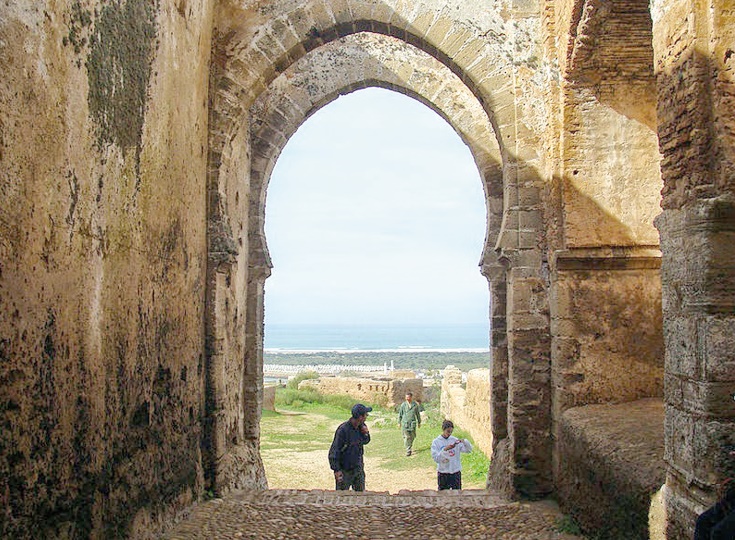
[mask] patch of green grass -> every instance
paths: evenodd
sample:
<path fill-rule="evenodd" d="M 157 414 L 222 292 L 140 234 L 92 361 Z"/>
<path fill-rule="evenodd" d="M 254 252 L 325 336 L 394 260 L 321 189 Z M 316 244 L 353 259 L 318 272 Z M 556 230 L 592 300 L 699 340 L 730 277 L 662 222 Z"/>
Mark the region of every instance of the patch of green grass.
<path fill-rule="evenodd" d="M 323 401 L 323 397 L 320 393 L 313 389 L 305 389 L 301 390 L 292 388 L 284 388 L 276 390 L 275 402 L 276 406 L 292 406 L 296 408 L 300 408 L 307 403 L 319 403 Z"/>
<path fill-rule="evenodd" d="M 313 371 L 304 371 L 296 374 L 293 378 L 289 379 L 287 384 L 287 388 L 293 390 L 297 390 L 300 382 L 309 379 L 317 379 L 321 376 L 317 372 Z"/>
<path fill-rule="evenodd" d="M 391 411 L 392 421 L 387 423 L 385 427 L 380 429 L 381 444 L 371 449 L 372 453 L 384 459 L 382 466 L 389 470 L 409 470 L 419 467 L 427 467 L 435 469 L 436 465 L 431 456 L 431 445 L 434 439 L 441 434 L 441 424 L 443 420 L 437 407 L 428 404 L 425 409 L 425 418 L 417 432 L 412 449 L 412 456 L 409 460 L 405 456 L 405 450 L 401 430 L 397 423 L 397 415 Z M 459 428 L 454 431 L 456 437 L 469 439 L 474 448 L 472 452 L 461 455 L 463 484 L 465 487 L 484 488 L 490 461 L 483 452 L 476 448 L 474 442 L 467 432 Z"/>
<path fill-rule="evenodd" d="M 343 410 L 347 412 L 351 412 L 351 409 L 355 402 L 354 398 L 346 395 L 323 395 L 324 403 Z"/>
<path fill-rule="evenodd" d="M 310 416 L 308 425 L 303 419 L 304 414 L 295 414 L 286 412 L 277 412 L 262 416 L 260 425 L 261 429 L 260 447 L 262 452 L 293 447 L 300 449 L 328 448 L 331 443 L 331 437 L 327 441 L 323 434 L 330 433 L 335 420 L 328 416 Z"/>
<path fill-rule="evenodd" d="M 336 426 L 349 418 L 354 399 L 343 395 L 326 396 L 310 390 L 279 389 L 275 395 L 278 412 L 264 411 L 261 421 L 261 450 L 265 452 L 278 449 L 300 447 L 306 449 L 328 449 L 331 444 Z M 413 444 L 413 456 L 406 458 L 401 429 L 398 425 L 396 411 L 372 404 L 374 410 L 369 415 L 367 423 L 371 431 L 371 442 L 366 449 L 370 456 L 379 459 L 383 468 L 396 471 L 406 471 L 421 468 L 436 470 L 436 464 L 431 457 L 431 443 L 441 432 L 442 417 L 437 404 L 425 404 L 424 419 Z M 484 488 L 490 460 L 476 447 L 470 454 L 462 454 L 463 482 L 465 488 Z M 472 439 L 462 428 L 456 428 L 454 433 L 457 437 Z M 308 412 L 309 424 L 304 420 Z M 279 394 L 288 398 L 279 398 Z"/>

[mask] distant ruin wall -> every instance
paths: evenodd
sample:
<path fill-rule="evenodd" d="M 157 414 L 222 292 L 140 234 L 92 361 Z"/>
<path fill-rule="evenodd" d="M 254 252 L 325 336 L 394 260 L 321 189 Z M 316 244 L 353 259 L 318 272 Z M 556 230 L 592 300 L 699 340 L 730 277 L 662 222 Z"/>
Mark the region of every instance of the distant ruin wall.
<path fill-rule="evenodd" d="M 275 406 L 276 386 L 268 386 L 263 388 L 263 401 L 262 406 L 263 410 L 275 411 Z"/>
<path fill-rule="evenodd" d="M 324 377 L 319 379 L 313 379 L 302 381 L 299 385 L 300 389 L 308 387 L 314 388 L 325 394 L 338 395 L 349 395 L 357 401 L 363 401 L 370 404 L 380 404 L 389 407 L 394 407 L 402 402 L 407 391 L 411 391 L 416 401 L 423 402 L 423 383 L 421 379 L 390 379 L 386 378 L 376 379 L 360 378 Z"/>
<path fill-rule="evenodd" d="M 488 456 L 492 456 L 492 435 L 490 427 L 490 400 L 491 390 L 489 369 L 475 369 L 468 372 L 467 377 L 466 388 L 462 388 L 462 372 L 453 366 L 448 366 L 444 371 L 441 398 L 441 411 L 443 418 L 452 420 L 458 426 L 470 433 L 478 448 Z"/>

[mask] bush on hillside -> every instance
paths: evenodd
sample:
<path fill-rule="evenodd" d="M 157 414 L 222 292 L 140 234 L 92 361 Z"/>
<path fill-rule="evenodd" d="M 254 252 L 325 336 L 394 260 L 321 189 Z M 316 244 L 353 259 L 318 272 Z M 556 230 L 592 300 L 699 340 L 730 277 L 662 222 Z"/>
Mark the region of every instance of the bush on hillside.
<path fill-rule="evenodd" d="M 337 407 L 346 409 L 347 411 L 351 411 L 352 406 L 357 402 L 354 398 L 344 394 L 334 395 L 332 394 L 322 395 L 323 402 Z"/>
<path fill-rule="evenodd" d="M 323 403 L 323 396 L 314 389 L 307 389 L 301 390 L 290 388 L 283 388 L 285 389 L 280 389 L 276 392 L 275 405 L 281 405 L 299 407 L 306 403 Z"/>
<path fill-rule="evenodd" d="M 287 388 L 292 389 L 298 389 L 298 384 L 304 380 L 311 379 L 319 379 L 319 374 L 314 371 L 304 371 L 296 374 L 293 378 L 289 379 L 287 384 Z"/>

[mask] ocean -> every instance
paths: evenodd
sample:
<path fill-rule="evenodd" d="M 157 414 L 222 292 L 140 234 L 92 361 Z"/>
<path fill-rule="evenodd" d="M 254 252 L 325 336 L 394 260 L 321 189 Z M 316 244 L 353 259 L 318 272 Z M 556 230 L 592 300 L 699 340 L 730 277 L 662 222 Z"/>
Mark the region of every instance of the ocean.
<path fill-rule="evenodd" d="M 309 324 L 270 324 L 265 326 L 265 339 L 264 348 L 268 352 L 353 351 L 457 351 L 480 352 L 489 350 L 489 331 L 488 324 L 412 325 L 361 325 Z"/>

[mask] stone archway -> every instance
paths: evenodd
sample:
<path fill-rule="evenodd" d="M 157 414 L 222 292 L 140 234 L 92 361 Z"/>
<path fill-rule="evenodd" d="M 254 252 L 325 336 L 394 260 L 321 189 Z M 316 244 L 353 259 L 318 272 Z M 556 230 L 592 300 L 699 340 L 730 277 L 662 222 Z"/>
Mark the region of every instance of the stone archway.
<path fill-rule="evenodd" d="M 252 275 L 261 276 L 261 280 L 249 290 L 249 306 L 261 306 L 261 302 L 251 297 L 262 295 L 264 281 L 269 273 L 270 263 L 264 230 L 265 204 L 267 185 L 279 154 L 293 133 L 312 113 L 343 94 L 371 86 L 381 87 L 405 94 L 426 104 L 452 125 L 471 150 L 480 173 L 486 198 L 487 220 L 485 244 L 481 264 L 485 275 L 490 268 L 501 268 L 494 250 L 502 219 L 502 170 L 499 146 L 488 117 L 464 84 L 444 66 L 420 50 L 397 39 L 372 33 L 363 33 L 346 37 L 319 48 L 300 60 L 275 80 L 250 108 L 250 124 L 242 127 L 250 130 L 252 145 L 250 228 L 249 233 L 250 262 L 261 267 L 252 269 Z M 262 349 L 248 349 L 248 358 L 262 366 Z M 505 310 L 498 309 L 497 325 L 504 329 Z M 245 422 L 255 431 L 259 416 Z M 248 317 L 261 318 L 263 313 L 251 313 Z M 259 338 L 251 343 L 257 347 L 263 340 Z M 500 305 L 496 298 L 492 306 Z M 498 287 L 491 284 L 491 292 Z"/>
<path fill-rule="evenodd" d="M 514 33 L 505 31 L 511 20 L 483 9 L 477 11 L 499 33 L 479 35 L 469 12 L 454 19 L 441 10 L 423 9 L 374 11 L 365 4 L 327 8 L 316 1 L 303 8 L 266 17 L 259 28 L 245 27 L 231 10 L 222 25 L 213 59 L 213 109 L 210 116 L 209 228 L 210 248 L 207 329 L 209 361 L 208 401 L 212 418 L 208 433 L 211 479 L 217 488 L 244 484 L 262 485 L 264 480 L 257 450 L 259 409 L 262 386 L 263 284 L 270 267 L 262 232 L 262 218 L 257 218 L 269 172 L 288 135 L 309 112 L 343 92 L 374 84 L 398 89 L 429 104 L 450 120 L 468 143 L 479 135 L 462 127 L 461 115 L 455 118 L 440 94 L 430 93 L 431 84 L 417 80 L 411 84 L 377 73 L 370 77 L 362 75 L 320 91 L 315 99 L 294 90 L 296 105 L 256 120 L 262 97 L 299 60 L 335 43 L 336 51 L 347 44 L 338 38 L 364 33 L 383 34 L 381 47 L 396 46 L 403 50 L 412 44 L 462 85 L 498 135 L 499 148 L 490 154 L 477 144 L 472 149 L 485 178 L 503 178 L 487 189 L 489 222 L 498 240 L 487 243 L 481 269 L 490 281 L 493 308 L 491 345 L 495 357 L 493 381 L 499 386 L 493 401 L 495 441 L 510 435 L 510 460 L 521 459 L 522 467 L 511 467 L 505 461 L 498 465 L 499 475 L 510 474 L 509 488 L 539 495 L 551 491 L 550 447 L 545 437 L 551 419 L 548 374 L 528 380 L 524 363 L 549 363 L 548 315 L 522 305 L 515 327 L 506 323 L 506 281 L 510 279 L 516 288 L 534 290 L 534 295 L 545 295 L 541 248 L 542 209 L 536 168 L 539 157 L 528 143 L 521 162 L 515 158 L 517 141 L 535 137 L 530 129 L 518 129 L 509 56 L 504 53 L 511 44 L 530 36 L 518 31 L 524 26 L 516 21 Z M 508 390 L 514 377 L 534 391 L 515 395 L 515 408 L 508 409 Z M 250 164 L 255 182 L 248 184 L 241 174 Z M 252 139 L 243 127 L 250 123 L 262 132 Z M 525 355 L 531 342 L 536 355 L 532 360 Z M 523 412 L 531 406 L 537 413 L 532 417 Z M 516 431 L 538 435 L 512 437 Z M 511 275 L 505 271 L 509 264 L 516 269 Z"/>

